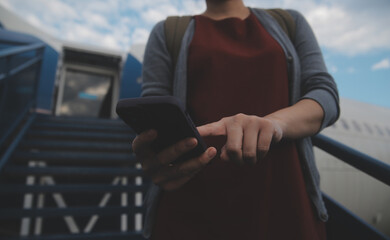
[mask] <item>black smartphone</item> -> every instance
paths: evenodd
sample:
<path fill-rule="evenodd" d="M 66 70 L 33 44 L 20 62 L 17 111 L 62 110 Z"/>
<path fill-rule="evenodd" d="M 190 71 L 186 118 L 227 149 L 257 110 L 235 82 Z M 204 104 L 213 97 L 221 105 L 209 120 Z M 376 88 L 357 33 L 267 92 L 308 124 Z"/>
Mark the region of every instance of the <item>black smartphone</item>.
<path fill-rule="evenodd" d="M 158 135 L 152 146 L 155 152 L 159 152 L 164 149 L 183 139 L 190 137 L 197 138 L 198 144 L 195 148 L 178 159 L 178 161 L 187 159 L 198 156 L 206 150 L 206 146 L 203 140 L 200 136 L 195 126 L 185 108 L 177 98 L 170 96 L 154 96 L 152 97 L 147 97 L 123 99 L 118 102 L 116 107 L 116 111 L 119 117 L 138 134 L 150 129 L 154 129 L 157 131 Z"/>

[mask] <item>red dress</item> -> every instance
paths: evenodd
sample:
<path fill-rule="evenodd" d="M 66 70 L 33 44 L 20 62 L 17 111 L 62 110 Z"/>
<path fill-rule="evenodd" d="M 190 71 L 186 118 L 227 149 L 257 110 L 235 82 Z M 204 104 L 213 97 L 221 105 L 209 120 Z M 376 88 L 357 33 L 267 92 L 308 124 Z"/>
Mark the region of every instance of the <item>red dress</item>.
<path fill-rule="evenodd" d="M 293 141 L 284 141 L 272 147 L 266 157 L 254 166 L 238 166 L 230 162 L 223 162 L 217 157 L 182 188 L 176 191 L 163 193 L 159 206 L 152 236 L 153 240 L 252 240 L 268 239 L 272 240 L 285 239 L 310 240 L 325 239 L 325 225 L 317 219 L 306 191 L 297 151 Z M 189 48 L 188 65 L 188 110 L 197 126 L 220 120 L 224 117 L 242 113 L 251 115 L 264 116 L 282 108 L 287 107 L 289 103 L 287 67 L 284 53 L 281 47 L 266 31 L 252 13 L 246 20 L 232 18 L 216 21 L 203 16 L 195 16 L 195 33 Z M 219 149 L 225 144 L 225 138 L 215 137 L 206 139 L 206 143 Z"/>

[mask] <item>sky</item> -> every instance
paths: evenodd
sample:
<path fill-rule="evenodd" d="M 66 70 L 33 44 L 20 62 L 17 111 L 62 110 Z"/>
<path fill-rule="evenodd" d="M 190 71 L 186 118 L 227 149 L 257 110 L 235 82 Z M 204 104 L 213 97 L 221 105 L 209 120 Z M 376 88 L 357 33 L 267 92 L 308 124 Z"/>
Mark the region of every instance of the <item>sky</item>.
<path fill-rule="evenodd" d="M 390 108 L 390 0 L 247 0 L 243 1 L 249 7 L 272 8 L 279 7 L 299 10 L 305 16 L 311 25 L 321 46 L 328 69 L 335 79 L 338 86 L 341 97 L 356 100 Z M 125 52 L 141 44 L 145 44 L 151 30 L 156 23 L 164 19 L 169 15 L 191 15 L 200 13 L 205 10 L 204 0 L 0 0 L 0 4 L 7 8 L 37 27 L 62 40 L 85 43 Z"/>

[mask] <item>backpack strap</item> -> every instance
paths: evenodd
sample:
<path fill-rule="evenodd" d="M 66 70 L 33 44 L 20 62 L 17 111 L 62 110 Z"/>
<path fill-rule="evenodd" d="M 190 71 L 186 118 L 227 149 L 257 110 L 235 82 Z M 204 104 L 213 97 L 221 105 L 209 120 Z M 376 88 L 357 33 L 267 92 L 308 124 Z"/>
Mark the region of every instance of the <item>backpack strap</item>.
<path fill-rule="evenodd" d="M 278 23 L 283 30 L 288 36 L 291 42 L 294 42 L 295 36 L 295 30 L 296 26 L 295 25 L 295 21 L 291 14 L 287 11 L 279 8 L 274 8 L 276 9 L 265 9 L 265 11 L 273 17 Z"/>
<path fill-rule="evenodd" d="M 168 51 L 171 54 L 173 70 L 175 69 L 177 62 L 182 40 L 185 32 L 190 21 L 193 16 L 168 16 L 165 22 L 165 32 L 166 44 Z M 294 42 L 295 36 L 295 20 L 288 11 L 278 8 L 273 9 L 264 9 L 269 14 L 276 20 L 283 30 L 289 37 L 290 41 Z"/>
<path fill-rule="evenodd" d="M 170 54 L 172 59 L 172 63 L 173 69 L 174 70 L 176 65 L 181 45 L 182 40 L 188 25 L 192 17 L 193 16 L 168 16 L 165 22 L 165 30 L 166 44 L 168 51 Z"/>

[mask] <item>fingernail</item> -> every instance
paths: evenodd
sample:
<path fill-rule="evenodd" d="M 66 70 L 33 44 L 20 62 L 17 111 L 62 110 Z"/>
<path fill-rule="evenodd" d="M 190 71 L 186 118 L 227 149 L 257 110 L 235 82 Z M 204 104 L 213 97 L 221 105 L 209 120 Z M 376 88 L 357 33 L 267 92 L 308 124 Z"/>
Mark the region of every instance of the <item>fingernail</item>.
<path fill-rule="evenodd" d="M 186 142 L 186 146 L 188 147 L 192 147 L 196 145 L 197 143 L 196 139 L 190 138 L 192 139 L 188 139 Z"/>
<path fill-rule="evenodd" d="M 208 153 L 208 157 L 210 158 L 214 158 L 216 154 L 216 149 L 213 148 L 209 150 Z"/>
<path fill-rule="evenodd" d="M 149 137 L 154 137 L 156 135 L 156 131 L 152 129 L 150 130 L 148 130 L 147 135 Z"/>

